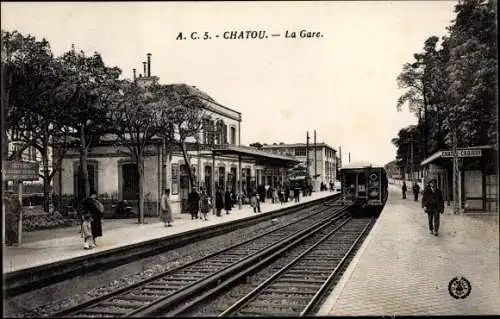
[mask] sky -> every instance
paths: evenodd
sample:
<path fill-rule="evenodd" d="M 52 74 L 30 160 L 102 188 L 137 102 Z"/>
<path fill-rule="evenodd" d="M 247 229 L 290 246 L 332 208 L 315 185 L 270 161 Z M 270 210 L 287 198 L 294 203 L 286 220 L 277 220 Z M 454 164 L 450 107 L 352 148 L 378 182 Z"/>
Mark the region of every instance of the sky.
<path fill-rule="evenodd" d="M 343 163 L 347 163 L 349 152 L 352 161 L 369 161 L 381 165 L 395 159 L 397 149 L 391 142 L 401 128 L 416 123 L 416 117 L 406 109 L 397 113 L 396 102 L 403 91 L 398 89 L 396 78 L 404 64 L 413 60 L 413 54 L 422 51 L 424 40 L 433 35 L 441 37 L 447 34 L 446 27 L 452 23 L 456 1 L 330 1 L 324 2 L 82 2 L 25 2 L 1 2 L 1 30 L 20 32 L 48 40 L 55 55 L 60 55 L 72 47 L 90 54 L 99 51 L 107 65 L 122 68 L 123 77 L 132 78 L 132 69 L 142 72 L 147 53 L 151 53 L 151 74 L 160 78 L 160 83 L 184 83 L 198 87 L 220 103 L 242 113 L 241 142 L 244 146 L 254 142 L 268 143 L 305 143 L 307 130 L 312 138 L 315 129 L 318 142 L 324 142 L 338 150 L 341 146 Z M 266 39 L 223 39 L 226 31 L 266 31 Z M 300 38 L 300 30 L 321 33 L 318 38 Z M 285 38 L 286 31 L 290 36 L 294 31 L 297 38 Z M 198 40 L 191 39 L 192 32 L 197 32 Z M 205 31 L 211 38 L 203 41 Z M 179 33 L 187 40 L 178 40 Z"/>

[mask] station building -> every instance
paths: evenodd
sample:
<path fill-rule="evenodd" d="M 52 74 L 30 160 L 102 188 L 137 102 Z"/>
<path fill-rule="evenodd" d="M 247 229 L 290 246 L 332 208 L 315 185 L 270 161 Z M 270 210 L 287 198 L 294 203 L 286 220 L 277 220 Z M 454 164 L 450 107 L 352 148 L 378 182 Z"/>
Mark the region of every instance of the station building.
<path fill-rule="evenodd" d="M 488 145 L 465 148 L 460 148 L 457 150 L 458 160 L 458 200 L 460 209 L 467 212 L 481 211 L 486 212 L 498 212 L 498 177 L 497 173 L 498 155 L 498 151 L 495 146 Z M 438 187 L 442 190 L 444 199 L 449 205 L 453 198 L 454 173 L 453 172 L 453 150 L 441 150 L 424 159 L 420 164 L 422 170 L 422 174 L 426 180 L 435 179 Z"/>
<path fill-rule="evenodd" d="M 305 167 L 309 161 L 309 173 L 318 185 L 322 182 L 328 184 L 337 180 L 337 173 L 341 166 L 340 160 L 335 149 L 327 144 L 323 143 L 310 144 L 308 149 L 306 143 L 295 143 L 291 144 L 279 143 L 274 143 L 271 145 L 264 144 L 262 147 L 263 150 L 272 152 L 272 153 L 285 156 L 291 156 L 297 158 Z"/>
<path fill-rule="evenodd" d="M 217 102 L 208 95 L 195 87 L 185 84 L 171 84 L 182 95 L 196 98 L 203 104 L 205 113 L 211 117 L 205 122 L 197 137 L 186 141 L 186 148 L 191 166 L 195 176 L 195 186 L 202 187 L 207 190 L 209 196 L 214 196 L 216 189 L 231 189 L 237 191 L 246 192 L 251 188 L 268 181 L 275 182 L 284 181 L 287 170 L 299 162 L 293 157 L 280 155 L 241 145 L 241 113 Z M 161 138 L 152 138 L 146 147 L 144 163 L 144 172 L 145 216 L 157 216 L 159 209 L 158 201 L 164 188 L 169 188 L 174 213 L 184 213 L 189 187 L 189 177 L 185 159 L 179 147 L 166 148 Z M 96 192 L 101 199 L 113 201 L 126 200 L 133 205 L 138 199 L 138 182 L 136 166 L 130 157 L 126 155 L 127 147 L 118 145 L 112 136 L 102 137 L 88 152 L 88 169 L 91 192 Z M 54 190 L 65 198 L 82 199 L 82 183 L 80 173 L 80 161 L 78 149 L 68 151 L 62 163 L 61 173 L 54 177 Z M 158 81 L 156 77 L 137 77 L 138 84 L 150 81 Z"/>

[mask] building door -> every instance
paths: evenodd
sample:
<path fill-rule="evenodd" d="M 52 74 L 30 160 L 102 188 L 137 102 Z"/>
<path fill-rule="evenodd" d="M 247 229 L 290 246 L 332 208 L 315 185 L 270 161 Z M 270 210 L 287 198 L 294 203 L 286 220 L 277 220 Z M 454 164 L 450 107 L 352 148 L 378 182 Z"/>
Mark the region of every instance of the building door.
<path fill-rule="evenodd" d="M 138 200 L 138 195 L 139 191 L 138 186 L 139 181 L 138 180 L 138 173 L 136 164 L 132 163 L 122 164 L 122 179 L 123 183 L 122 184 L 122 200 Z"/>
<path fill-rule="evenodd" d="M 212 167 L 210 166 L 205 166 L 205 171 L 204 169 L 205 175 L 204 173 L 205 182 L 205 186 L 207 193 L 208 196 L 212 196 Z"/>

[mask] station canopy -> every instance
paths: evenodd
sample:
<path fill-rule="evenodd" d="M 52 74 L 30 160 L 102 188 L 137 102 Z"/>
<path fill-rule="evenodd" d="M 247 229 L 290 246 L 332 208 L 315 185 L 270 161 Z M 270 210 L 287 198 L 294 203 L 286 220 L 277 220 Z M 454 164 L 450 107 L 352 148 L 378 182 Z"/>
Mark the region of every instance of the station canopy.
<path fill-rule="evenodd" d="M 254 160 L 257 165 L 265 165 L 281 167 L 292 167 L 301 162 L 293 157 L 286 156 L 280 155 L 265 151 L 259 150 L 253 147 L 243 146 L 239 146 L 226 144 L 215 146 L 212 150 L 212 154 L 216 156 L 229 155 L 235 155 L 239 156 L 243 160 Z"/>

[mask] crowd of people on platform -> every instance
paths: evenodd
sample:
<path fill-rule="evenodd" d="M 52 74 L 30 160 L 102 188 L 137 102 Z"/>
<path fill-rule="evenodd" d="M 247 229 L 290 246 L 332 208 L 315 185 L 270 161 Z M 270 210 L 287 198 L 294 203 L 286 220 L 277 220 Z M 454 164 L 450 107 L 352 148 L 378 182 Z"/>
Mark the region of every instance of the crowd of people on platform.
<path fill-rule="evenodd" d="M 221 217 L 224 210 L 227 215 L 237 206 L 240 210 L 243 205 L 249 204 L 255 213 L 261 212 L 260 203 L 265 202 L 267 198 L 272 204 L 279 203 L 283 205 L 288 202 L 293 198 L 294 202 L 300 202 L 300 194 L 302 191 L 302 197 L 312 195 L 312 187 L 301 187 L 297 184 L 286 184 L 284 185 L 277 185 L 276 187 L 260 185 L 257 187 L 251 187 L 241 193 L 234 192 L 232 188 L 228 188 L 224 191 L 219 187 L 215 193 L 215 208 L 214 215 Z M 185 211 L 191 215 L 191 219 L 199 219 L 208 220 L 208 212 L 213 209 L 213 205 L 212 200 L 205 189 L 201 188 L 193 187 L 187 198 Z M 202 216 L 199 215 L 201 212 Z"/>

